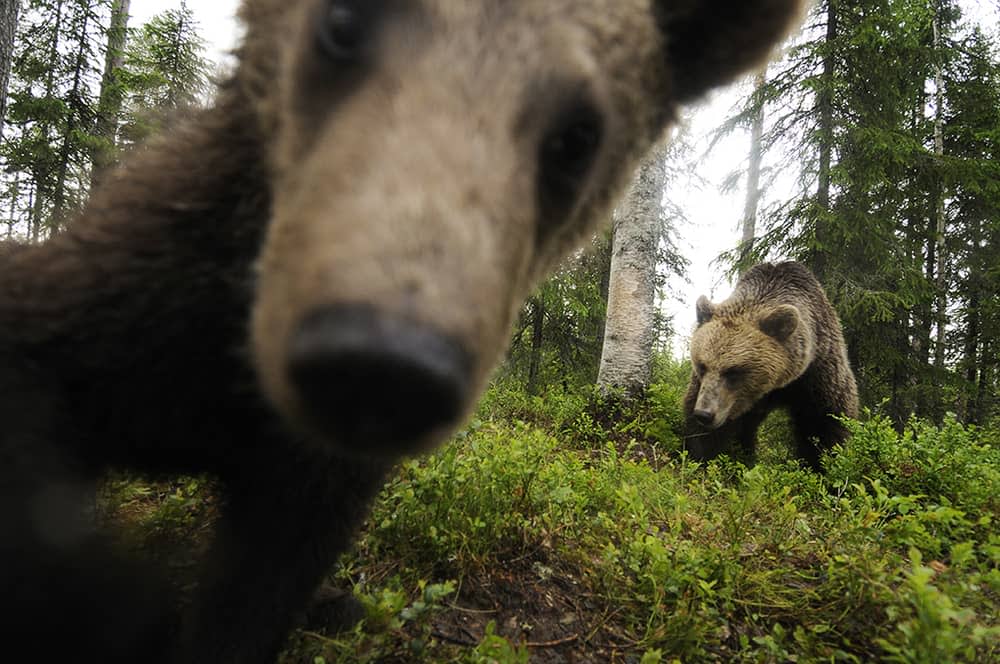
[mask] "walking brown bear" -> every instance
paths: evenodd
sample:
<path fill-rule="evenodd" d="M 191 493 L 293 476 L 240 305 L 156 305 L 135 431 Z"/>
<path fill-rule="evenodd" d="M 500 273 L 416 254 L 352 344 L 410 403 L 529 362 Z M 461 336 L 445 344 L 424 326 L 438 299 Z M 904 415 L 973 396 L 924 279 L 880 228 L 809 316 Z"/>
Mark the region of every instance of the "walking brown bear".
<path fill-rule="evenodd" d="M 789 410 L 795 433 L 797 455 L 818 471 L 821 452 L 846 439 L 848 431 L 835 416 L 858 416 L 858 394 L 854 375 L 850 367 L 840 322 L 818 281 L 807 268 L 796 262 L 758 264 L 741 277 L 731 297 L 715 305 L 703 296 L 697 301 L 697 327 L 691 339 L 692 377 L 684 402 L 688 428 L 684 445 L 695 460 L 713 458 L 734 442 L 740 455 L 750 462 L 754 459 L 757 430 L 767 415 L 778 407 Z"/>
<path fill-rule="evenodd" d="M 798 0 L 244 0 L 241 15 L 247 29 L 236 70 L 212 104 L 139 151 L 97 191 L 81 216 L 41 246 L 7 247 L 0 255 L 0 417 L 2 421 L 0 589 L 7 649 L 43 650 L 47 658 L 80 661 L 271 662 L 318 581 L 348 544 L 393 461 L 443 441 L 470 410 L 505 344 L 514 314 L 534 284 L 602 221 L 643 153 L 668 127 L 681 105 L 761 62 L 798 13 Z M 176 636 L 170 626 L 171 600 L 153 571 L 111 549 L 81 513 L 93 477 L 115 466 L 152 474 L 210 473 L 225 491 L 222 512 L 195 599 Z"/>

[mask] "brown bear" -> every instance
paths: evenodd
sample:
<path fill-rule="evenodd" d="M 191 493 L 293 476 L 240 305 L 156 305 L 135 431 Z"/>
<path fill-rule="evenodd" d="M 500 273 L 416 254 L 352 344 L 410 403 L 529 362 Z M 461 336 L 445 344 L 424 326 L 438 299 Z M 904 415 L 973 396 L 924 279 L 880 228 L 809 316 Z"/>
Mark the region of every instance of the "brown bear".
<path fill-rule="evenodd" d="M 240 13 L 246 27 L 237 68 L 212 103 L 143 148 L 103 181 L 80 217 L 42 245 L 7 248 L 0 255 L 0 585 L 7 649 L 44 648 L 47 658 L 78 661 L 271 662 L 318 582 L 346 547 L 393 462 L 444 441 L 472 407 L 506 343 L 514 315 L 535 283 L 605 219 L 639 159 L 676 117 L 678 106 L 759 63 L 795 19 L 799 0 L 526 0 L 519 2 L 432 0 L 244 0 Z M 216 534 L 192 605 L 174 634 L 172 600 L 153 570 L 111 548 L 85 515 L 91 483 L 102 471 L 120 467 L 151 474 L 208 473 L 219 479 L 224 495 Z"/>
<path fill-rule="evenodd" d="M 837 416 L 857 417 L 858 395 L 839 318 L 813 274 L 799 262 L 759 263 L 743 275 L 729 299 L 714 305 L 704 295 L 697 301 L 697 326 L 691 340 L 692 377 L 683 403 L 688 425 L 684 445 L 693 459 L 707 460 L 726 450 L 729 443 L 736 443 L 738 455 L 751 464 L 754 458 L 757 430 L 768 414 L 777 408 L 787 408 L 794 428 L 797 456 L 819 471 L 821 452 L 846 439 L 847 431 Z"/>

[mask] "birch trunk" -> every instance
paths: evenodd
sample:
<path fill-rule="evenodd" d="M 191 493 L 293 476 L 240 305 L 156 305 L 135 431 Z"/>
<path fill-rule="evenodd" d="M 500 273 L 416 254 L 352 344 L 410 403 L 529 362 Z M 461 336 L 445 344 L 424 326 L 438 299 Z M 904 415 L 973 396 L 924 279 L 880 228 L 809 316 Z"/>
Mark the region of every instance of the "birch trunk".
<path fill-rule="evenodd" d="M 939 175 L 934 212 L 935 220 L 935 242 L 936 264 L 935 284 L 937 292 L 935 356 L 935 369 L 944 370 L 945 358 L 945 336 L 947 320 L 947 296 L 944 193 L 944 185 Z M 933 23 L 933 40 L 934 50 L 938 60 L 935 66 L 935 108 L 934 131 L 934 153 L 940 165 L 944 156 L 943 138 L 943 83 L 942 66 L 940 60 L 940 21 L 941 6 L 939 1 L 935 7 L 935 13 Z"/>
<path fill-rule="evenodd" d="M 817 97 L 817 103 L 819 114 L 819 157 L 815 220 L 815 244 L 811 266 L 816 277 L 823 283 L 826 276 L 827 258 L 829 247 L 828 216 L 830 212 L 830 195 L 832 176 L 832 157 L 834 133 L 833 103 L 835 64 L 835 56 L 834 49 L 838 30 L 837 13 L 838 9 L 837 0 L 827 0 L 827 21 L 825 42 L 826 50 L 823 60 L 822 85 Z"/>
<path fill-rule="evenodd" d="M 654 338 L 656 257 L 661 233 L 661 203 L 664 175 L 663 150 L 655 150 L 640 168 L 636 178 L 615 214 L 604 340 L 597 384 L 602 391 L 620 389 L 630 398 L 641 397 L 649 385 Z"/>
<path fill-rule="evenodd" d="M 0 0 L 0 139 L 3 135 L 4 121 L 6 116 L 7 98 L 12 62 L 14 45 L 18 22 L 20 6 L 20 0 Z"/>
<path fill-rule="evenodd" d="M 760 195 L 760 170 L 762 159 L 763 107 L 762 91 L 766 82 L 766 67 L 755 76 L 755 93 L 759 100 L 759 104 L 754 113 L 751 129 L 751 137 L 745 205 L 742 226 L 741 240 L 739 256 L 739 270 L 741 274 L 749 268 L 750 257 L 753 250 L 756 227 L 757 213 Z"/>

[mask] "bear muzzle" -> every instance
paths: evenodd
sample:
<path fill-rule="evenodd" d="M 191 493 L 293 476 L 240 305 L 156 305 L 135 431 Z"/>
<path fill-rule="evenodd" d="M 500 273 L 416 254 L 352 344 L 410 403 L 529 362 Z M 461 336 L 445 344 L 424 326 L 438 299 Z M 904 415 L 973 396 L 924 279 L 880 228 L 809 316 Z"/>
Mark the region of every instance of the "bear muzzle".
<path fill-rule="evenodd" d="M 695 409 L 692 414 L 696 421 L 702 426 L 708 428 L 712 428 L 715 422 L 715 413 L 712 411 Z"/>
<path fill-rule="evenodd" d="M 703 380 L 696 403 L 692 412 L 692 416 L 699 425 L 706 429 L 715 429 L 725 424 L 731 413 L 734 404 L 732 398 L 723 388 L 720 381 L 713 377 L 705 376 Z"/>
<path fill-rule="evenodd" d="M 366 455 L 396 454 L 418 451 L 440 440 L 427 440 L 439 431 L 442 438 L 464 413 L 472 391 L 472 360 L 461 342 L 425 324 L 376 310 L 368 304 L 335 305 L 309 314 L 302 319 L 291 336 L 288 359 L 288 380 L 312 429 L 341 449 Z"/>

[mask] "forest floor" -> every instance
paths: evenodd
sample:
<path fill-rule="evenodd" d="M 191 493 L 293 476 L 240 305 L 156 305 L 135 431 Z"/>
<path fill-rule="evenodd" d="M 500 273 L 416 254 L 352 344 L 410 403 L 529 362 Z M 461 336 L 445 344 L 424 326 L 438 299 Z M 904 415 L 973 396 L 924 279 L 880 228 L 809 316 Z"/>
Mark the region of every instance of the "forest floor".
<path fill-rule="evenodd" d="M 565 396 L 530 397 L 493 390 L 470 426 L 434 455 L 402 463 L 381 494 L 353 551 L 330 574 L 329 585 L 350 592 L 360 604 L 362 620 L 337 632 L 315 617 L 294 633 L 281 660 L 283 664 L 349 662 L 581 663 L 586 662 L 989 662 L 1000 662 L 1000 429 L 964 427 L 950 420 L 939 427 L 915 421 L 901 434 L 876 415 L 857 425 L 850 443 L 827 458 L 825 476 L 808 472 L 787 459 L 787 426 L 779 419 L 764 425 L 760 462 L 752 470 L 723 459 L 701 467 L 677 456 L 675 394 L 660 395 L 640 412 L 606 413 L 581 398 Z M 181 590 L 191 590 L 196 562 L 208 541 L 216 505 L 209 481 L 189 478 L 159 485 L 119 476 L 106 481 L 99 503 L 104 518 L 129 525 L 129 543 L 168 564 Z"/>

